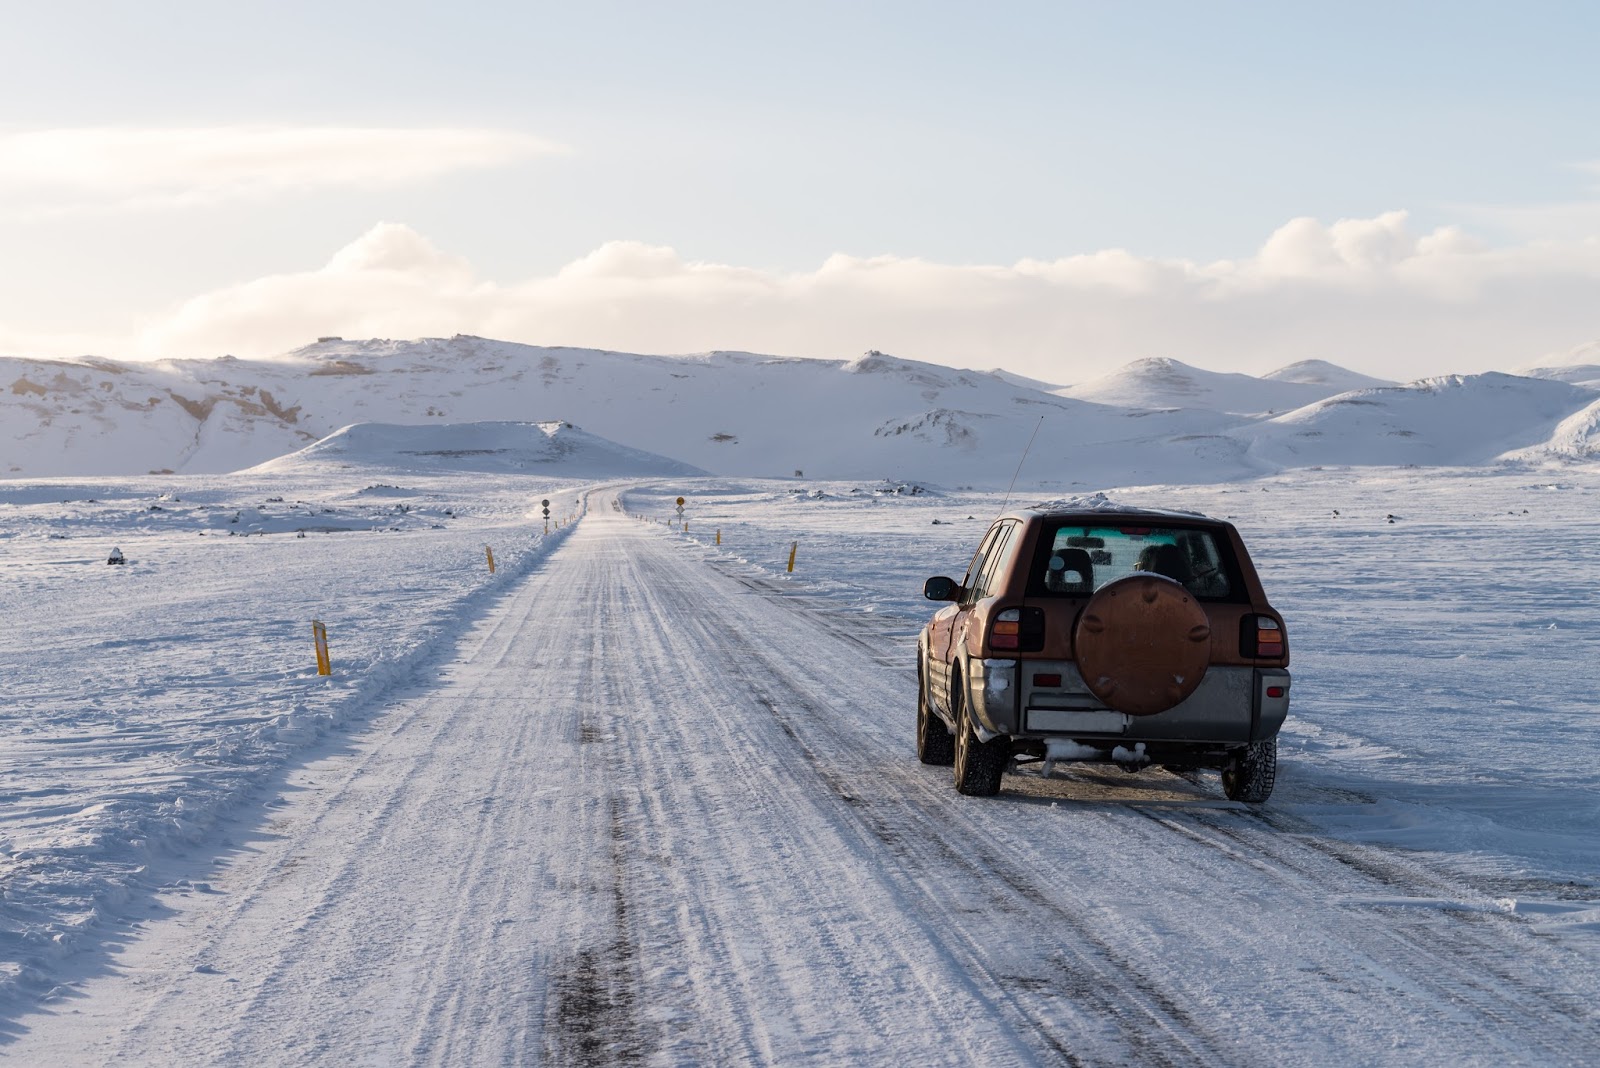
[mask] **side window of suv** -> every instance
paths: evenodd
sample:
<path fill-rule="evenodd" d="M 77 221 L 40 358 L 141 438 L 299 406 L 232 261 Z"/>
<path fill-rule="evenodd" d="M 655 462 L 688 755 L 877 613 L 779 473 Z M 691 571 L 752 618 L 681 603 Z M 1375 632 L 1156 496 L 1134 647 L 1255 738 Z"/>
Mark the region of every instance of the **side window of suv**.
<path fill-rule="evenodd" d="M 975 554 L 962 582 L 963 588 L 970 592 L 963 598 L 963 603 L 969 603 L 973 600 L 970 593 L 980 581 L 984 566 L 989 558 L 1001 529 L 1001 525 L 995 525 L 986 535 Z"/>
<path fill-rule="evenodd" d="M 1016 535 L 1020 524 L 1010 521 L 999 524 L 984 546 L 986 552 L 982 561 L 974 560 L 977 577 L 973 579 L 963 603 L 972 604 L 993 593 L 997 576 L 1004 572 L 1011 559 L 1015 556 L 1020 540 Z"/>

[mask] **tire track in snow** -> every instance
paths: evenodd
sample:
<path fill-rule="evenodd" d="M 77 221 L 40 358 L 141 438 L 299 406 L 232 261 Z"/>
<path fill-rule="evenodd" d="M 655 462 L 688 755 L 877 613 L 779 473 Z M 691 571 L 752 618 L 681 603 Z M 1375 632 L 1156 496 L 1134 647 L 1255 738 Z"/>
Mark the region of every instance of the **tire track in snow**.
<path fill-rule="evenodd" d="M 624 795 L 611 780 L 602 748 L 610 740 L 595 696 L 609 692 L 609 677 L 620 654 L 614 632 L 608 627 L 568 628 L 567 635 L 583 644 L 567 652 L 581 663 L 581 680 L 570 697 L 580 782 L 602 784 L 589 800 L 603 806 L 604 818 L 590 833 L 600 837 L 581 842 L 597 859 L 587 891 L 594 898 L 598 914 L 610 919 L 593 932 L 584 931 L 577 948 L 565 947 L 560 955 L 545 958 L 550 974 L 542 1013 L 544 1053 L 551 1063 L 585 1066 L 640 1064 L 647 1043 L 638 1014 L 643 995 L 637 969 L 637 939 L 628 883 L 629 823 Z M 596 559 L 592 550 L 571 584 L 570 602 L 595 620 L 626 611 L 627 592 L 618 586 L 618 560 Z"/>
<path fill-rule="evenodd" d="M 305 938 L 289 943 L 271 972 L 294 976 L 310 971 L 331 974 L 361 974 L 372 944 L 400 944 L 408 949 L 407 968 L 415 977 L 385 1009 L 396 1032 L 410 1035 L 403 1048 L 414 1063 L 458 1063 L 452 1046 L 473 1031 L 454 1025 L 470 1011 L 471 983 L 463 982 L 458 963 L 493 960 L 492 946 L 501 925 L 475 926 L 449 923 L 451 914 L 475 915 L 478 899 L 511 897 L 506 872 L 494 870 L 492 855 L 502 835 L 496 801 L 516 794 L 515 766 L 504 761 L 491 766 L 491 776 L 464 798 L 456 789 L 463 767 L 461 738 L 475 736 L 511 752 L 529 749 L 544 723 L 530 716 L 515 719 L 518 728 L 511 737 L 486 731 L 473 712 L 504 698 L 471 690 L 457 700 L 418 696 L 411 716 L 393 733 L 400 736 L 414 720 L 432 716 L 428 744 L 410 754 L 409 768 L 394 778 L 408 786 L 389 795 L 382 810 L 357 836 L 308 919 L 341 916 L 350 927 L 331 948 L 323 939 Z M 459 818 L 449 811 L 465 807 L 474 826 L 453 841 L 465 843 L 434 875 L 428 908 L 405 913 L 369 909 L 364 901 L 375 885 L 403 883 L 409 874 L 427 871 L 440 842 L 430 837 L 406 839 L 397 825 L 419 819 Z M 490 648 L 478 652 L 488 675 L 507 666 L 526 625 L 522 620 L 499 617 Z M 271 1018 L 283 1012 L 284 992 L 266 989 L 252 1008 L 254 1016 Z M 243 1030 L 249 1040 L 261 1027 L 252 1019 Z M 340 811 L 338 795 L 325 804 L 324 813 Z"/>
<path fill-rule="evenodd" d="M 1078 1013 L 1080 1026 L 1087 1018 L 1114 1022 L 1116 1034 L 1103 1037 L 1132 1051 L 1133 1063 L 1152 1065 L 1200 1063 L 1245 1064 L 1238 1051 L 1229 1051 L 1169 996 L 1100 937 L 1082 915 L 1052 899 L 1033 878 L 1004 861 L 998 853 L 982 844 L 984 834 L 976 828 L 962 826 L 960 836 L 946 832 L 949 823 L 929 823 L 926 813 L 906 804 L 889 813 L 883 804 L 868 805 L 849 791 L 841 774 L 832 770 L 788 720 L 777 701 L 758 689 L 758 697 L 805 753 L 812 769 L 852 810 L 867 832 L 887 849 L 922 871 L 943 869 L 948 873 L 959 872 L 983 894 L 993 898 L 997 879 L 1013 901 L 991 901 L 985 909 L 948 908 L 937 898 L 919 894 L 921 908 L 939 910 L 942 919 L 930 929 L 964 937 L 963 965 L 983 976 L 1018 1018 L 1016 1022 L 1036 1032 L 1068 1063 L 1106 1063 L 1102 1054 L 1085 1062 L 1073 1048 L 1082 1038 L 1059 1027 L 1059 990 L 1068 989 L 1084 1006 Z M 1010 974 L 996 969 L 983 952 L 989 932 L 975 928 L 992 926 L 995 912 L 1011 920 L 1071 930 L 1077 944 L 1067 943 L 1056 956 L 1053 976 Z M 813 731 L 826 720 L 798 696 L 795 703 L 813 717 L 805 728 Z M 904 783 L 936 806 L 942 799 L 927 798 L 923 783 Z M 926 843 L 922 856 L 913 844 L 920 838 Z"/>
<path fill-rule="evenodd" d="M 640 567 L 628 620 L 640 630 L 627 643 L 640 650 L 661 646 L 651 662 L 613 674 L 607 705 L 650 712 L 649 724 L 616 733 L 628 756 L 617 763 L 638 777 L 656 853 L 646 880 L 663 888 L 656 894 L 678 903 L 655 939 L 678 947 L 674 963 L 657 971 L 655 1000 L 677 1001 L 664 1028 L 667 1055 L 678 1063 L 779 1062 L 801 1057 L 885 1059 L 909 1039 L 903 990 L 916 974 L 902 949 L 875 934 L 883 910 L 873 905 L 882 889 L 860 844 L 840 835 L 841 822 L 788 741 L 753 712 L 740 672 L 731 672 L 723 600 L 707 593 L 704 572 L 671 558 L 668 544 L 624 524 Z M 972 1052 L 992 1055 L 991 1063 L 1030 1063 L 1034 1060 L 1003 1037 L 983 1040 Z M 922 1040 L 929 1063 L 967 1063 Z M 910 1030 L 938 1030 L 938 1021 L 922 1009 Z M 737 881 L 734 894 L 712 885 L 723 868 Z M 693 994 L 674 999 L 672 989 Z"/>

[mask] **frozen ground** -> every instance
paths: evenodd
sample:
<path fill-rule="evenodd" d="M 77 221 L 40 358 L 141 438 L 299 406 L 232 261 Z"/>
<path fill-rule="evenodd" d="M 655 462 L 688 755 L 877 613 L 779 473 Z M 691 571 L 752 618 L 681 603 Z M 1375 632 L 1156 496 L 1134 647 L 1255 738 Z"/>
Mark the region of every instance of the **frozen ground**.
<path fill-rule="evenodd" d="M 1600 781 L 1592 532 L 1600 472 L 1328 471 L 1218 486 L 1123 489 L 1117 496 L 1234 517 L 1291 629 L 1296 685 L 1277 793 L 1263 810 L 1225 803 L 1213 777 L 1080 769 L 1008 777 L 1000 799 L 967 799 L 914 757 L 912 647 L 928 574 L 960 574 L 998 495 L 884 484 L 680 479 L 595 489 L 585 519 L 546 539 L 536 500 L 574 514 L 580 489 L 503 474 L 367 478 L 350 472 L 0 484 L 0 605 L 11 624 L 0 650 L 8 691 L 0 732 L 0 1054 L 24 1063 L 709 1063 L 1580 1064 L 1600 1045 Z M 314 675 L 310 619 L 328 623 L 336 673 Z M 679 492 L 689 497 L 687 533 L 668 524 Z"/>

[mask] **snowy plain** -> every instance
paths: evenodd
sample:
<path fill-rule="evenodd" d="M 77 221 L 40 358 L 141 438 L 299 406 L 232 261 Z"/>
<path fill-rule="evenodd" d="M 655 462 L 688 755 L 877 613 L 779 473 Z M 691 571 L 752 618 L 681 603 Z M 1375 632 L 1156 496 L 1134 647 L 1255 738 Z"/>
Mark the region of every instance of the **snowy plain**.
<path fill-rule="evenodd" d="M 1214 776 L 1060 767 L 1052 779 L 1011 774 L 998 800 L 965 799 L 914 757 L 912 649 L 928 574 L 958 574 L 1002 495 L 933 484 L 677 477 L 632 479 L 304 464 L 240 475 L 0 483 L 0 607 L 6 612 L 0 961 L 0 1055 L 24 1063 L 918 1063 L 941 1064 L 1585 1064 L 1600 1041 L 1600 744 L 1591 537 L 1600 474 L 1582 465 L 1451 469 L 1321 469 L 1211 485 L 1120 487 L 1115 497 L 1233 517 L 1291 628 L 1296 686 L 1277 793 L 1261 811 L 1223 801 Z M 311 619 L 328 623 L 335 672 L 314 674 Z M 1060 481 L 1023 478 L 1022 503 L 1061 493 Z M 547 497 L 564 525 L 547 536 L 537 502 Z"/>
<path fill-rule="evenodd" d="M 319 343 L 275 361 L 1 361 L 0 471 L 0 666 L 0 1058 L 20 1064 L 1328 1064 L 1591 1064 L 1600 1037 L 1600 735 L 1592 527 L 1600 488 L 1592 350 L 1515 375 L 1446 376 L 1397 387 L 1314 362 L 1255 379 L 1148 359 L 1072 388 L 882 356 L 825 362 L 733 353 L 650 357 L 457 338 Z M 966 799 L 914 756 L 914 648 L 928 575 L 959 576 L 1036 429 L 1012 505 L 1102 491 L 1130 504 L 1195 509 L 1236 522 L 1290 631 L 1295 685 L 1275 795 L 1261 808 L 1225 802 L 1215 776 L 1077 766 L 1008 775 L 999 799 Z M 311 621 L 327 624 L 334 673 L 316 675 Z"/>

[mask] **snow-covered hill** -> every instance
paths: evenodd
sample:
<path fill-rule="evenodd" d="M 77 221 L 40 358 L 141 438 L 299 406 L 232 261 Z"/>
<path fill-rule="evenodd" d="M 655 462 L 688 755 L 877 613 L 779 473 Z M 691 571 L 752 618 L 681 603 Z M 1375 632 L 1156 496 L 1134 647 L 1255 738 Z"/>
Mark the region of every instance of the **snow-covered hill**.
<path fill-rule="evenodd" d="M 300 447 L 351 420 L 324 427 L 305 414 L 297 397 L 303 391 L 297 381 L 317 366 L 239 361 L 229 358 L 207 361 L 120 362 L 89 358 L 69 362 L 0 358 L 0 477 L 137 474 L 171 471 L 220 472 L 244 467 Z M 304 392 L 317 393 L 314 378 Z"/>
<path fill-rule="evenodd" d="M 1061 396 L 1122 407 L 1201 408 L 1241 415 L 1277 412 L 1296 408 L 1352 387 L 1294 378 L 1257 378 L 1246 374 L 1206 371 L 1169 358 L 1150 358 L 1132 362 L 1104 376 L 1058 390 Z"/>
<path fill-rule="evenodd" d="M 58 362 L 0 357 L 0 477 L 228 472 L 297 452 L 354 423 L 436 428 L 459 424 L 569 422 L 618 447 L 653 454 L 651 462 L 729 475 L 914 480 L 954 485 L 1004 486 L 1037 430 L 1022 481 L 1043 487 L 1227 480 L 1295 466 L 1408 463 L 1478 464 L 1512 452 L 1517 459 L 1589 458 L 1580 430 L 1557 428 L 1600 396 L 1580 365 L 1542 370 L 1537 377 L 1493 375 L 1393 387 L 1318 360 L 1292 365 L 1262 378 L 1206 371 L 1171 360 L 1142 360 L 1091 382 L 1059 388 L 1004 372 L 960 370 L 871 352 L 852 361 L 803 359 L 724 351 L 671 357 L 525 345 L 461 336 L 413 341 L 326 339 L 275 359 L 121 363 L 91 358 Z M 431 449 L 423 436 L 391 444 L 389 458 Z"/>
<path fill-rule="evenodd" d="M 1512 453 L 1512 458 L 1536 461 L 1550 459 L 1589 461 L 1600 459 L 1600 399 L 1561 421 L 1547 440 Z"/>
<path fill-rule="evenodd" d="M 1516 371 L 1520 375 L 1537 378 L 1547 378 L 1600 390 L 1600 341 L 1594 341 L 1573 348 L 1564 353 L 1552 355 Z"/>
<path fill-rule="evenodd" d="M 261 464 L 246 473 L 282 473 L 312 469 L 373 467 L 436 472 L 445 470 L 534 473 L 544 469 L 565 478 L 603 479 L 616 477 L 699 476 L 708 472 L 664 457 L 617 444 L 564 422 L 527 423 L 483 422 L 434 426 L 409 426 L 379 423 L 352 424 L 297 452 Z"/>
<path fill-rule="evenodd" d="M 1352 391 L 1311 405 L 1248 428 L 1249 454 L 1275 466 L 1290 467 L 1317 465 L 1478 465 L 1549 441 L 1569 414 L 1584 409 L 1597 398 L 1594 391 L 1560 382 L 1489 373 L 1480 375 L 1431 377 L 1406 386 Z"/>
<path fill-rule="evenodd" d="M 1352 371 L 1322 360 L 1304 360 L 1286 366 L 1262 376 L 1266 380 L 1313 385 L 1333 393 L 1347 392 L 1352 390 L 1397 385 L 1393 381 L 1375 378 Z"/>

